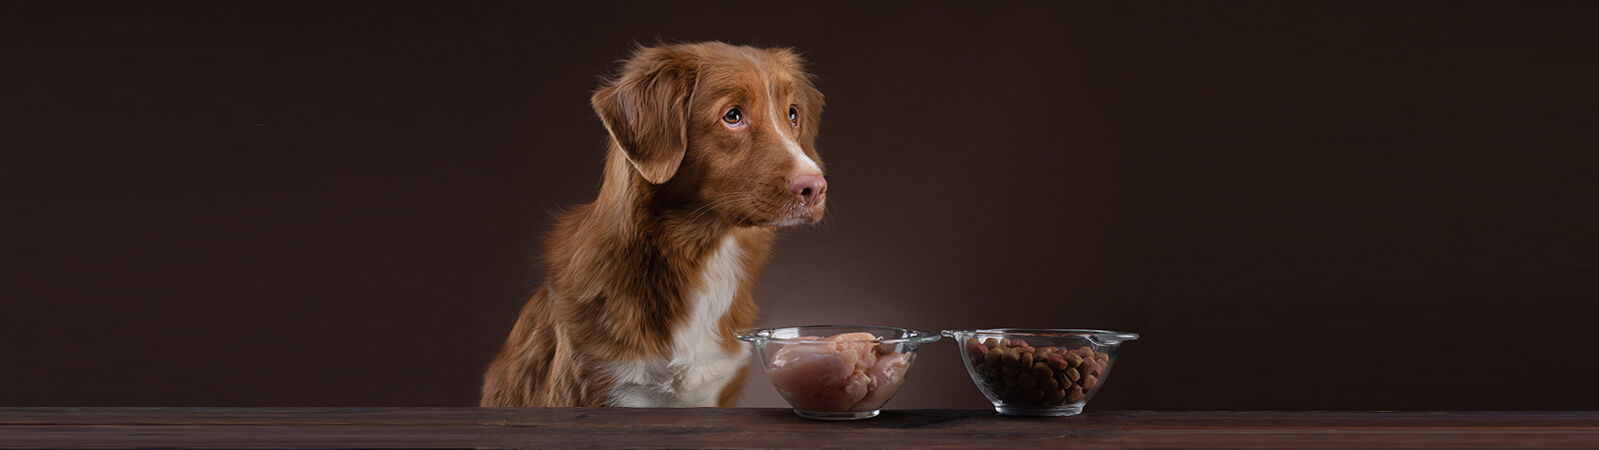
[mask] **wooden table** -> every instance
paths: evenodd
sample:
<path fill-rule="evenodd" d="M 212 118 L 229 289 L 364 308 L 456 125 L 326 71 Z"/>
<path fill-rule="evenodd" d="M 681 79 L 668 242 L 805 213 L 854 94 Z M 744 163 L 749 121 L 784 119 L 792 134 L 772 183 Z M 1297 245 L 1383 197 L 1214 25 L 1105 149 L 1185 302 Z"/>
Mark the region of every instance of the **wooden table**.
<path fill-rule="evenodd" d="M 1599 412 L 1432 412 L 1428 413 L 1332 412 L 1094 412 L 1067 418 L 1003 418 L 987 410 L 891 410 L 874 419 L 850 422 L 819 422 L 798 418 L 786 409 L 386 408 L 0 408 L 0 447 L 848 447 L 1121 448 L 1286 448 L 1402 447 L 1411 448 L 1599 448 Z"/>

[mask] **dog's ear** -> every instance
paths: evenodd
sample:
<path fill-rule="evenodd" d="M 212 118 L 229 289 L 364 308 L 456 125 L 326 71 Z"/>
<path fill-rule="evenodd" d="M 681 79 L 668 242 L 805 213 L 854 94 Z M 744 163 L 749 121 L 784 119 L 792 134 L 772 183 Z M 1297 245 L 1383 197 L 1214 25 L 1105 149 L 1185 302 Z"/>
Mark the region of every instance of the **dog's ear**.
<path fill-rule="evenodd" d="M 611 135 L 624 151 L 628 159 L 645 180 L 653 184 L 663 183 L 673 176 L 682 162 L 687 146 L 687 119 L 690 100 L 697 76 L 697 64 L 692 55 L 666 47 L 640 48 L 625 63 L 619 76 L 601 87 L 591 98 L 592 105 Z"/>

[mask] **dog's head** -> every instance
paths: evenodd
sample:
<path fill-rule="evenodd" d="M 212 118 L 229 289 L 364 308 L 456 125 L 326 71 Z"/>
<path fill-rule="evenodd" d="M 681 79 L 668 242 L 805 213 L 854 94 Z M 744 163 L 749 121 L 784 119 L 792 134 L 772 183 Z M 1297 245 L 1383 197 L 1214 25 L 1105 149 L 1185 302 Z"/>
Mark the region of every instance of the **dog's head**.
<path fill-rule="evenodd" d="M 761 49 L 717 43 L 701 43 L 640 48 L 624 63 L 620 75 L 602 86 L 592 97 L 592 105 L 631 164 L 637 177 L 678 206 L 689 208 L 698 216 L 720 217 L 746 226 L 781 226 L 820 221 L 824 212 L 827 186 L 814 145 L 824 97 L 812 85 L 799 57 L 787 49 Z"/>

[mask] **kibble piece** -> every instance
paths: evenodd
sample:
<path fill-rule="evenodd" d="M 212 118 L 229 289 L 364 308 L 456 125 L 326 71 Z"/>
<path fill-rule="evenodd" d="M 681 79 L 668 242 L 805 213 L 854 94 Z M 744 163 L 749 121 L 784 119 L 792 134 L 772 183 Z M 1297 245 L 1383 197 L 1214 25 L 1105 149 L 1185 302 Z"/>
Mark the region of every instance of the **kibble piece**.
<path fill-rule="evenodd" d="M 1081 365 L 1084 360 L 1081 356 L 1076 353 L 1065 353 L 1064 359 L 1069 363 L 1071 367 L 1077 367 Z"/>
<path fill-rule="evenodd" d="M 1057 353 L 1059 349 L 1053 346 L 1040 347 L 1039 350 L 1045 353 Z"/>
<path fill-rule="evenodd" d="M 1083 366 L 1077 369 L 1087 375 L 1092 375 L 1101 377 L 1103 376 L 1102 372 L 1103 366 L 1098 360 L 1085 360 Z"/>
<path fill-rule="evenodd" d="M 1050 354 L 1044 359 L 1050 367 L 1057 370 L 1062 370 L 1070 367 L 1070 363 L 1063 357 L 1058 354 Z"/>
<path fill-rule="evenodd" d="M 1066 369 L 1065 372 L 1068 378 L 1074 383 L 1081 379 L 1081 375 L 1077 369 Z"/>
<path fill-rule="evenodd" d="M 1034 364 L 1031 368 L 1031 374 L 1036 378 L 1049 378 L 1053 377 L 1053 372 L 1046 363 L 1040 362 Z"/>
<path fill-rule="evenodd" d="M 985 362 L 989 363 L 998 364 L 1002 357 L 1002 351 L 994 350 L 987 353 L 984 357 Z"/>
<path fill-rule="evenodd" d="M 1000 346 L 1003 347 L 1011 347 L 1012 343 L 1011 339 L 1007 338 L 1003 338 L 1000 342 Z"/>
<path fill-rule="evenodd" d="M 1029 347 L 1025 340 L 1017 338 L 1018 339 L 1011 339 L 1010 345 L 1017 347 Z"/>
<path fill-rule="evenodd" d="M 999 339 L 990 337 L 984 340 L 983 345 L 987 347 L 991 350 L 999 348 L 1002 345 Z"/>
<path fill-rule="evenodd" d="M 1046 390 L 1054 390 L 1060 388 L 1061 386 L 1055 377 L 1049 377 L 1047 378 L 1040 378 L 1040 387 Z"/>
<path fill-rule="evenodd" d="M 1081 385 L 1083 389 L 1088 390 L 1092 390 L 1096 386 L 1098 382 L 1098 378 L 1094 376 L 1090 375 L 1083 379 Z"/>
<path fill-rule="evenodd" d="M 1018 354 L 1014 352 L 1006 351 L 1002 356 L 1003 361 L 1005 366 L 1010 367 L 1021 367 L 1021 360 Z"/>
<path fill-rule="evenodd" d="M 1017 376 L 1018 381 L 1021 386 L 1025 388 L 1032 388 L 1037 386 L 1037 380 L 1029 374 L 1024 373 Z"/>
<path fill-rule="evenodd" d="M 1003 374 L 1008 377 L 1017 375 L 1021 373 L 1022 369 L 1017 366 L 1003 365 L 1002 370 Z"/>
<path fill-rule="evenodd" d="M 1026 399 L 1031 401 L 1036 402 L 1040 401 L 1044 399 L 1046 395 L 1044 391 L 1039 389 L 1028 389 L 1024 394 Z"/>
<path fill-rule="evenodd" d="M 1067 394 L 1065 390 L 1059 389 L 1055 389 L 1048 392 L 1045 398 L 1045 402 L 1052 404 L 1059 404 L 1063 400 L 1064 400 Z"/>
<path fill-rule="evenodd" d="M 1084 396 L 1084 392 L 1081 388 L 1077 387 L 1073 387 L 1067 392 L 1066 399 L 1068 401 L 1074 403 L 1078 402 L 1082 400 Z"/>

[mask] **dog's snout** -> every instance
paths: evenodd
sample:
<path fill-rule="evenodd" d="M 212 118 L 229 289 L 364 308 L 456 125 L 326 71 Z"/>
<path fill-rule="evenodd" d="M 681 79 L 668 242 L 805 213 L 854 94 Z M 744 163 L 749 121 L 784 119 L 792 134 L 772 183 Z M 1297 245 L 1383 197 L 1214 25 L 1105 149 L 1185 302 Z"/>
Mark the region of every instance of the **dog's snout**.
<path fill-rule="evenodd" d="M 825 195 L 827 188 L 827 182 L 823 176 L 818 174 L 804 174 L 796 176 L 790 180 L 790 188 L 792 193 L 798 197 L 803 204 L 808 205 L 814 205 L 820 203 L 825 199 Z"/>

